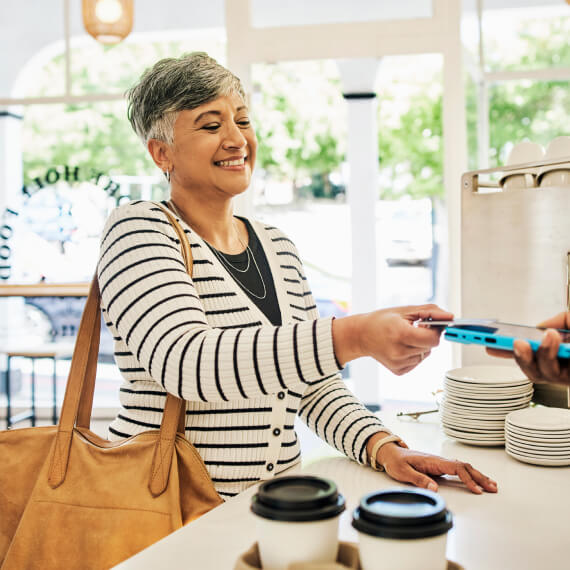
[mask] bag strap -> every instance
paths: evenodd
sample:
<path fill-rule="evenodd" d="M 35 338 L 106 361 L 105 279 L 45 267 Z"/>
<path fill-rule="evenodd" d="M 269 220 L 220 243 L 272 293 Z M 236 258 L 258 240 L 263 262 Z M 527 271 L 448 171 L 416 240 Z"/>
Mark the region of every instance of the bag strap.
<path fill-rule="evenodd" d="M 65 395 L 63 402 L 48 475 L 48 482 L 54 489 L 64 481 L 68 463 L 72 436 L 74 426 L 89 428 L 91 416 L 99 347 L 101 317 L 100 312 L 100 294 L 97 274 L 94 274 L 80 324 L 72 358 Z M 160 431 L 153 458 L 149 487 L 153 495 L 157 496 L 165 490 L 168 480 L 171 461 L 177 431 L 184 436 L 185 418 L 185 401 L 168 393 L 166 400 Z M 187 272 L 192 276 L 192 258 L 191 249 L 183 229 L 171 212 L 159 203 L 155 203 L 164 213 L 178 235 Z"/>

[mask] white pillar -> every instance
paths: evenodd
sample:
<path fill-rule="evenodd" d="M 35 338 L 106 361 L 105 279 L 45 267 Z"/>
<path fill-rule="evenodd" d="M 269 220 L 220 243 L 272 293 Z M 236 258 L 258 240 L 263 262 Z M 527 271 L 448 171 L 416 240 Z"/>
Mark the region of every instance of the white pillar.
<path fill-rule="evenodd" d="M 449 310 L 461 317 L 461 174 L 467 170 L 467 142 L 464 86 L 462 77 L 462 47 L 460 35 L 461 13 L 461 1 L 455 0 L 448 3 L 447 18 L 448 29 L 445 35 L 443 81 L 443 131 L 444 153 L 444 181 L 448 214 L 449 272 Z M 453 347 L 453 366 L 460 366 L 460 344 Z"/>
<path fill-rule="evenodd" d="M 477 109 L 477 128 L 478 164 L 477 168 L 482 169 L 489 169 L 490 130 L 489 119 L 489 99 L 487 82 L 485 78 L 485 63 L 483 31 L 483 0 L 477 0 L 478 43 L 479 55 L 477 85 L 478 100 Z"/>
<path fill-rule="evenodd" d="M 227 66 L 233 73 L 239 77 L 246 92 L 248 107 L 255 113 L 253 106 L 252 93 L 251 67 L 243 36 L 251 26 L 251 8 L 249 0 L 225 0 L 225 11 L 227 46 Z M 253 198 L 253 188 L 234 199 L 234 213 L 247 217 L 253 217 L 254 213 Z"/>
<path fill-rule="evenodd" d="M 348 105 L 348 150 L 349 178 L 347 192 L 350 211 L 352 246 L 352 292 L 351 313 L 367 312 L 377 308 L 376 252 L 375 213 L 378 196 L 378 150 L 377 127 L 377 102 L 374 88 L 379 62 L 377 58 L 338 60 L 344 96 Z M 363 358 L 351 363 L 351 376 L 354 380 L 355 394 L 372 409 L 377 409 L 379 398 L 379 365 L 372 358 Z"/>

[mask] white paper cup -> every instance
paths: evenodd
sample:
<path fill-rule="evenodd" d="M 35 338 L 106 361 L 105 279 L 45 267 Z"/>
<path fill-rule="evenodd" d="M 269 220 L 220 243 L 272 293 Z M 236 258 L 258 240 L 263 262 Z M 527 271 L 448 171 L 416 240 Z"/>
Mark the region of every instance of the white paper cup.
<path fill-rule="evenodd" d="M 332 563 L 336 561 L 338 549 L 338 528 L 339 516 L 345 509 L 345 501 L 332 481 L 318 477 L 300 475 L 276 478 L 263 483 L 252 499 L 251 511 L 256 515 L 256 531 L 261 562 L 263 570 L 284 570 L 294 562 Z"/>
<path fill-rule="evenodd" d="M 531 188 L 536 186 L 535 179 L 535 175 L 528 173 L 514 173 L 506 176 L 501 179 L 501 183 L 502 187 L 506 190 L 510 190 L 524 188 Z"/>
<path fill-rule="evenodd" d="M 560 163 L 549 166 L 542 169 L 538 176 L 538 182 L 541 187 L 566 186 L 570 186 L 570 162 L 565 163 Z M 546 148 L 545 160 L 553 161 L 559 159 L 563 159 L 570 156 L 570 136 L 560 136 L 553 139 Z"/>
<path fill-rule="evenodd" d="M 291 522 L 275 521 L 257 517 L 256 522 L 257 537 L 261 563 L 264 570 L 286 570 L 290 564 L 295 562 L 314 563 L 334 563 L 337 557 L 338 547 L 338 515 L 336 517 L 320 521 L 308 522 Z"/>
<path fill-rule="evenodd" d="M 540 187 L 549 187 L 566 186 L 570 186 L 570 166 L 566 169 L 562 168 L 549 170 L 544 172 L 539 175 L 539 183 Z"/>
<path fill-rule="evenodd" d="M 527 163 L 538 162 L 544 159 L 544 150 L 541 145 L 528 141 L 522 141 L 513 146 L 506 161 L 506 165 L 509 166 Z M 525 168 L 521 170 L 507 171 L 499 181 L 499 185 L 505 190 L 509 190 L 533 187 L 536 187 L 536 180 L 537 168 Z"/>
<path fill-rule="evenodd" d="M 371 493 L 363 497 L 353 513 L 352 525 L 358 532 L 360 559 L 363 570 L 389 569 L 394 570 L 445 570 L 447 566 L 446 553 L 447 532 L 452 527 L 452 518 L 442 498 L 435 493 L 421 489 L 396 488 Z"/>

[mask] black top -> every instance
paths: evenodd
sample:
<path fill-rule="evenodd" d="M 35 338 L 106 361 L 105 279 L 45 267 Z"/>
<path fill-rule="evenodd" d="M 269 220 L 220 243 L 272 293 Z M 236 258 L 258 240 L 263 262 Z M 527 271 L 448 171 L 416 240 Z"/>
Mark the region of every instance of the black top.
<path fill-rule="evenodd" d="M 248 220 L 240 217 L 246 226 L 249 238 L 248 249 L 239 254 L 232 255 L 223 253 L 208 244 L 211 249 L 241 288 L 275 326 L 282 326 L 282 320 L 272 274 L 265 253 L 258 237 Z"/>

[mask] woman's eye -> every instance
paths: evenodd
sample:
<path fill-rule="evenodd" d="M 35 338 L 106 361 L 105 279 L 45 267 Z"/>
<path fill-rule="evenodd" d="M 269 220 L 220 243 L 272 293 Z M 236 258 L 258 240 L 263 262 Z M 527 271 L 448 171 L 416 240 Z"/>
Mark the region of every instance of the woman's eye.
<path fill-rule="evenodd" d="M 249 119 L 244 119 L 236 122 L 241 127 L 246 128 L 250 126 L 250 122 Z"/>
<path fill-rule="evenodd" d="M 217 123 L 213 123 L 205 125 L 202 127 L 204 130 L 211 131 L 216 131 L 221 126 Z"/>

